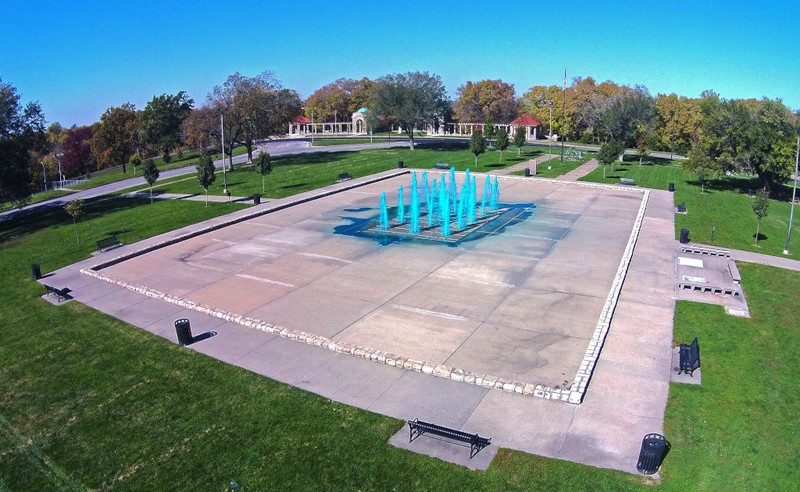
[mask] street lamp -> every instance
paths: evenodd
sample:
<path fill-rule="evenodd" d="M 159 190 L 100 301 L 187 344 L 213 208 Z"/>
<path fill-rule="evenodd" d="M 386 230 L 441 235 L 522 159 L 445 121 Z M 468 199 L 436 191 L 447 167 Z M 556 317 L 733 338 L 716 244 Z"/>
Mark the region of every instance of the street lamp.
<path fill-rule="evenodd" d="M 789 247 L 792 229 L 794 207 L 797 187 L 798 173 L 798 167 L 800 167 L 800 125 L 798 125 L 797 130 L 798 135 L 797 140 L 797 145 L 795 165 L 793 180 L 794 183 L 793 188 L 793 192 L 791 206 L 789 226 L 785 247 L 783 251 L 784 255 L 789 255 Z"/>
<path fill-rule="evenodd" d="M 42 160 L 40 163 L 42 165 L 43 171 L 43 179 L 44 191 L 47 191 L 46 172 L 45 164 Z"/>
<path fill-rule="evenodd" d="M 58 168 L 59 176 L 59 189 L 63 188 L 63 185 L 64 177 L 62 173 L 62 159 L 63 153 L 58 153 L 54 155 L 58 158 L 59 164 Z"/>
<path fill-rule="evenodd" d="M 311 144 L 312 148 L 314 145 L 314 134 L 316 133 L 316 129 L 314 121 L 314 111 L 313 109 L 311 113 L 312 115 L 312 127 Z"/>
<path fill-rule="evenodd" d="M 224 126 L 224 110 L 221 115 L 221 148 L 222 156 L 223 178 L 223 190 L 224 194 L 227 194 L 226 166 L 225 161 Z"/>
<path fill-rule="evenodd" d="M 552 117 L 553 105 L 553 101 L 548 101 L 550 119 L 549 134 L 548 140 L 549 142 L 549 154 L 552 155 Z"/>

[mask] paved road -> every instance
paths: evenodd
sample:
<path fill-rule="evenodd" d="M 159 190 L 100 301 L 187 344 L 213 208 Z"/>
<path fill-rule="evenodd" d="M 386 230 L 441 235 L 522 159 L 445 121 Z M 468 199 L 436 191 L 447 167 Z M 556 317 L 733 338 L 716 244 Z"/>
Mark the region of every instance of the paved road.
<path fill-rule="evenodd" d="M 69 195 L 31 204 L 19 209 L 14 209 L 0 213 L 0 222 L 15 217 L 19 217 L 40 209 L 50 207 L 60 207 L 75 199 L 90 199 L 145 184 L 143 177 L 139 176 L 73 193 Z M 268 142 L 259 146 L 260 150 L 265 150 L 273 156 L 277 156 L 323 152 L 355 151 L 373 148 L 385 148 L 389 145 L 385 142 L 372 144 L 352 144 L 332 146 L 310 147 L 309 142 L 302 140 L 283 140 Z M 195 169 L 194 164 L 184 167 L 161 172 L 160 179 L 164 179 L 194 173 Z M 391 147 L 408 147 L 407 140 L 391 141 Z M 240 164 L 247 161 L 247 154 L 233 157 L 234 164 Z M 215 164 L 219 170 L 223 161 L 218 159 Z M 416 143 L 421 140 L 414 139 Z"/>

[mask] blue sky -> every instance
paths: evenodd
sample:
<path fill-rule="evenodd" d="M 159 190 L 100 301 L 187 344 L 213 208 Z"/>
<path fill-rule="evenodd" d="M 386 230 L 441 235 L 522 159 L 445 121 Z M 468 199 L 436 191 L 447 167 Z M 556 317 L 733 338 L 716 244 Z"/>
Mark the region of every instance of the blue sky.
<path fill-rule="evenodd" d="M 781 98 L 789 107 L 800 110 L 800 2 L 784 0 L 767 2 L 705 1 L 636 2 L 632 1 L 581 2 L 483 1 L 373 2 L 351 1 L 248 1 L 99 1 L 3 0 L 0 4 L 1 31 L 0 78 L 16 87 L 24 101 L 39 100 L 48 119 L 66 126 L 95 122 L 106 108 L 130 102 L 141 108 L 155 95 L 185 90 L 200 105 L 212 88 L 234 72 L 252 76 L 269 69 L 287 87 L 297 90 L 303 98 L 337 78 L 379 77 L 391 73 L 421 70 L 439 74 L 452 98 L 466 80 L 501 79 L 515 85 L 519 97 L 532 85 L 561 84 L 565 68 L 569 79 L 578 75 L 625 84 L 645 84 L 653 94 L 673 92 L 692 97 L 709 88 L 726 98 Z"/>

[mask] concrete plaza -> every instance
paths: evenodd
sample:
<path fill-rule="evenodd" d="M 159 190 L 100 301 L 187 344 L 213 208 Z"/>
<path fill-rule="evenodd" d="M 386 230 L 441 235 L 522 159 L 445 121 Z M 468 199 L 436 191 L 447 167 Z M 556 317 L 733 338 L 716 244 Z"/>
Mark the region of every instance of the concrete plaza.
<path fill-rule="evenodd" d="M 493 437 L 493 445 L 633 472 L 640 441 L 645 432 L 661 432 L 669 380 L 674 289 L 674 247 L 671 194 L 651 191 L 641 229 L 604 346 L 583 403 L 577 406 L 468 384 L 374 362 L 266 333 L 117 286 L 121 283 L 275 325 L 351 345 L 458 370 L 556 389 L 569 387 L 582 363 L 620 268 L 643 198 L 642 191 L 535 179 L 501 178 L 501 202 L 537 204 L 531 216 L 497 234 L 456 246 L 403 242 L 383 246 L 372 239 L 333 234 L 333 229 L 376 214 L 379 194 L 409 183 L 406 173 L 305 201 L 169 245 L 104 268 L 98 272 L 116 284 L 77 274 L 79 270 L 101 262 L 96 258 L 57 272 L 53 284 L 71 287 L 77 300 L 174 341 L 173 321 L 179 317 L 190 317 L 195 334 L 214 329 L 218 335 L 193 345 L 193 349 L 336 400 L 395 417 L 428 420 Z M 261 207 L 281 208 L 282 200 Z"/>

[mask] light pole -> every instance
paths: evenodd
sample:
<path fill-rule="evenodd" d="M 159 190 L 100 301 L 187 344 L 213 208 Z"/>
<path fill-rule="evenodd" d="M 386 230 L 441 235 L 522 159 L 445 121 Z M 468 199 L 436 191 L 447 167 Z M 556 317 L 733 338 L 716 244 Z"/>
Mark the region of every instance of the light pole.
<path fill-rule="evenodd" d="M 797 130 L 798 134 L 795 166 L 793 180 L 794 184 L 793 187 L 793 191 L 788 232 L 785 247 L 783 251 L 784 255 L 788 255 L 789 253 L 790 241 L 792 229 L 794 207 L 797 187 L 798 173 L 798 167 L 800 167 L 800 125 L 798 125 Z"/>
<path fill-rule="evenodd" d="M 552 155 L 552 117 L 553 105 L 553 101 L 548 101 L 549 109 L 550 120 L 549 133 L 548 142 L 549 140 L 549 154 Z"/>
<path fill-rule="evenodd" d="M 221 148 L 222 156 L 223 178 L 223 190 L 224 194 L 227 194 L 226 165 L 225 160 L 225 154 L 224 131 L 224 112 L 221 112 Z"/>
<path fill-rule="evenodd" d="M 314 121 L 314 112 L 312 109 L 312 127 L 311 144 L 312 148 L 314 145 L 314 135 L 316 131 L 316 129 Z"/>
<path fill-rule="evenodd" d="M 42 160 L 40 163 L 42 165 L 43 171 L 43 179 L 44 191 L 47 191 L 46 172 L 45 164 Z"/>
<path fill-rule="evenodd" d="M 63 153 L 59 153 L 54 155 L 58 158 L 59 164 L 58 168 L 59 176 L 59 189 L 63 188 L 63 184 L 62 163 L 62 159 Z"/>

